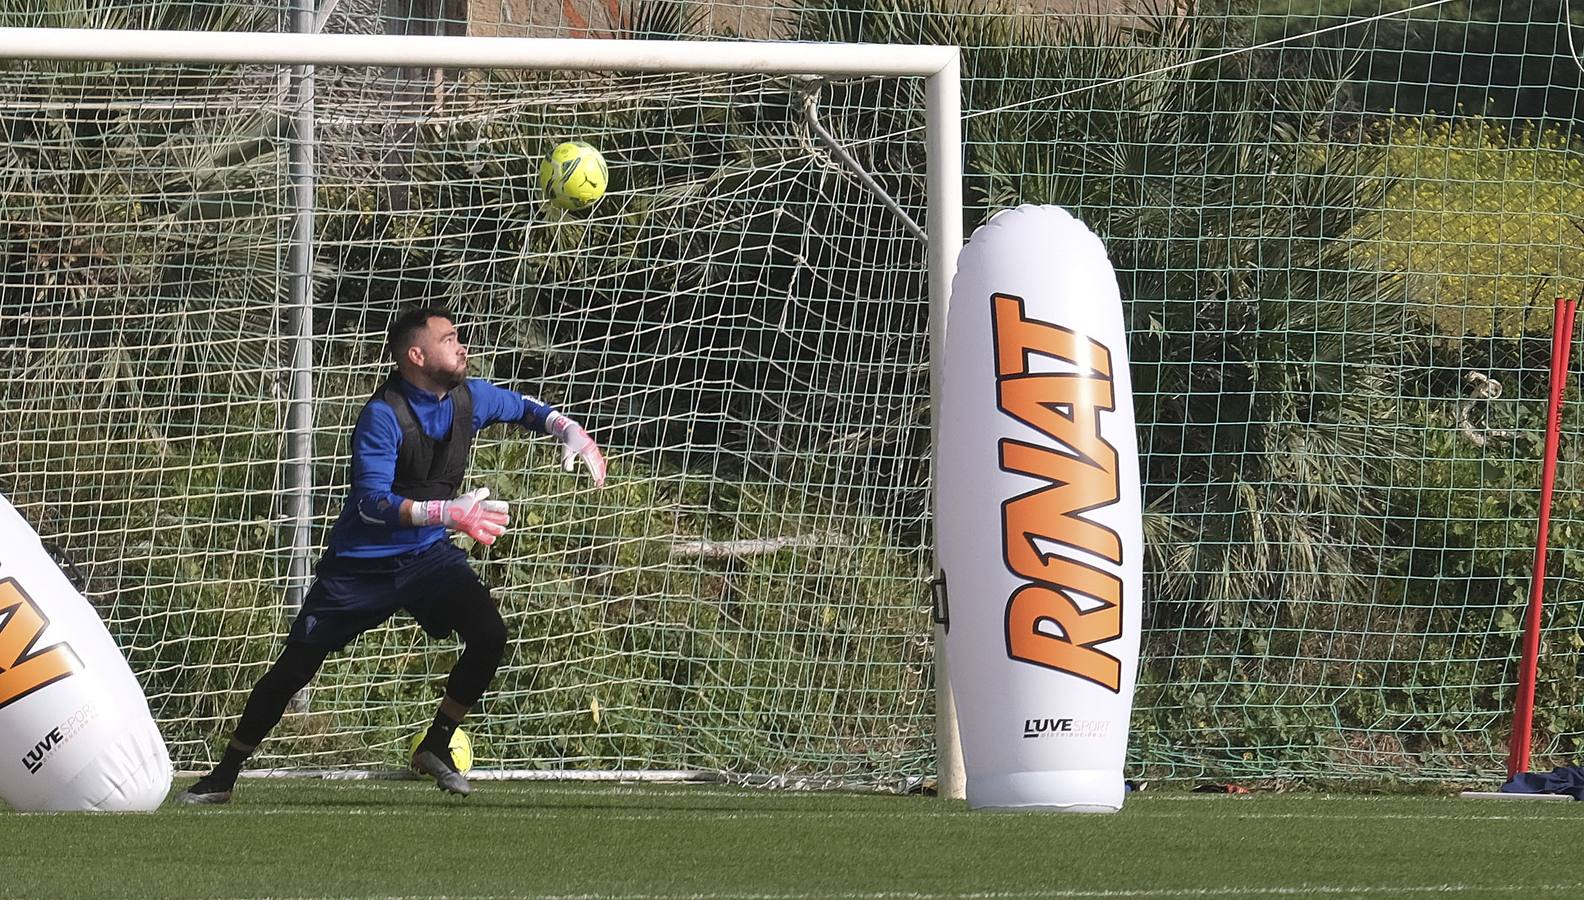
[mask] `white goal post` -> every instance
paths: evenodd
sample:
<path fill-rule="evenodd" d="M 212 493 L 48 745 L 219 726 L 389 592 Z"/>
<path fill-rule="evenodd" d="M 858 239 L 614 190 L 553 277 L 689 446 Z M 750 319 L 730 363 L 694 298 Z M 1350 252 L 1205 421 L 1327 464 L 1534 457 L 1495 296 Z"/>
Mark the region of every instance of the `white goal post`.
<path fill-rule="evenodd" d="M 216 33 L 0 28 L 0 58 L 8 62 L 37 61 L 222 65 L 257 64 L 295 67 L 296 79 L 312 79 L 312 66 L 419 67 L 629 73 L 747 74 L 824 77 L 888 76 L 922 78 L 925 84 L 926 218 L 930 333 L 931 430 L 939 430 L 939 362 L 951 282 L 963 238 L 962 143 L 958 48 L 949 46 L 839 45 L 786 42 L 591 40 L 254 33 Z M 938 794 L 948 797 L 962 797 L 963 777 L 952 705 L 945 675 L 944 640 L 939 625 L 935 632 Z M 312 326 L 298 325 L 298 346 L 290 361 L 295 392 L 307 385 Z M 313 423 L 294 416 L 289 427 L 306 439 Z M 293 578 L 306 578 L 306 559 L 294 560 Z M 294 287 L 293 304 L 304 304 L 309 294 Z M 300 537 L 291 544 L 299 557 L 307 544 Z M 292 400 L 306 410 L 305 396 L 294 392 Z"/>

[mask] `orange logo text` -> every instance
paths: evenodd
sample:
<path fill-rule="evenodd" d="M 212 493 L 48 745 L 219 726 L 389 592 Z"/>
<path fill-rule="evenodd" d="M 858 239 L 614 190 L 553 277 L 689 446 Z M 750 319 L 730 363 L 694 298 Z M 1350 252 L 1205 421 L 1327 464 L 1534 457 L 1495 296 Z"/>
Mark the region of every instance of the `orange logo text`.
<path fill-rule="evenodd" d="M 1101 414 L 1116 409 L 1109 349 L 1060 326 L 1025 318 L 1022 298 L 999 294 L 991 297 L 999 410 L 1048 438 L 1054 447 L 1004 438 L 999 443 L 1000 469 L 1040 479 L 1046 484 L 1003 502 L 1001 512 L 1004 560 L 1008 570 L 1025 581 L 1007 599 L 1005 627 L 1009 658 L 1063 671 L 1119 692 L 1121 672 L 1119 659 L 1095 647 L 1122 636 L 1122 579 L 1114 572 L 1083 561 L 1073 550 L 1120 566 L 1122 543 L 1116 531 L 1084 515 L 1119 500 L 1118 453 L 1101 435 Z M 1034 372 L 1030 357 L 1038 355 L 1063 363 Z"/>
<path fill-rule="evenodd" d="M 35 646 L 49 625 L 49 620 L 38 606 L 20 587 L 14 578 L 0 579 L 0 709 L 46 686 L 69 676 L 80 668 L 80 661 L 67 644 L 59 643 L 40 648 Z"/>

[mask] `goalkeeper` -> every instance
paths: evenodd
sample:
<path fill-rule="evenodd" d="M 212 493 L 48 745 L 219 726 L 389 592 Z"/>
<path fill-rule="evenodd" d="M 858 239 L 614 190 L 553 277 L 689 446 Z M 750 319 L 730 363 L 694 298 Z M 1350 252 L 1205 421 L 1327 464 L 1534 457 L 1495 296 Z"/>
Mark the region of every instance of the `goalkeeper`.
<path fill-rule="evenodd" d="M 291 698 L 311 681 L 326 658 L 403 608 L 434 638 L 458 634 L 465 647 L 451 671 L 436 716 L 410 761 L 414 769 L 433 776 L 441 790 L 466 796 L 472 789 L 452 761 L 449 747 L 452 734 L 489 685 L 502 660 L 507 630 L 488 590 L 471 568 L 466 553 L 447 539 L 449 530 L 462 532 L 487 545 L 503 534 L 509 521 L 507 506 L 481 489 L 459 495 L 476 430 L 492 423 L 510 422 L 553 435 L 564 444 L 564 466 L 569 470 L 581 458 L 597 485 L 604 485 L 605 463 L 598 447 L 581 426 L 542 402 L 466 376 L 468 355 L 447 310 L 420 308 L 401 313 L 389 327 L 388 349 L 397 367 L 366 404 L 352 433 L 350 494 L 279 658 L 254 688 L 218 765 L 175 799 L 180 803 L 227 803 L 244 762 L 279 721 Z"/>

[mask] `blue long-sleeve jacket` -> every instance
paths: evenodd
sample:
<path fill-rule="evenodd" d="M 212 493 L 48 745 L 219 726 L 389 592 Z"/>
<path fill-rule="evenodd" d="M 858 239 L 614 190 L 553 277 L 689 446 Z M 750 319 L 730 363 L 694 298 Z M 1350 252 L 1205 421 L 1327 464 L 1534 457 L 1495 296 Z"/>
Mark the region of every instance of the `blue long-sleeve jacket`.
<path fill-rule="evenodd" d="M 392 407 L 378 396 L 365 407 L 353 431 L 351 446 L 351 486 L 347 501 L 329 536 L 329 552 L 342 557 L 387 557 L 422 549 L 446 537 L 445 526 L 410 527 L 400 524 L 400 509 L 406 498 L 392 492 L 402 432 Z M 475 429 L 502 422 L 516 423 L 543 433 L 552 407 L 538 400 L 500 387 L 480 379 L 468 379 Z M 450 432 L 454 408 L 450 394 L 442 399 L 399 378 L 395 379 L 426 435 L 441 440 Z"/>

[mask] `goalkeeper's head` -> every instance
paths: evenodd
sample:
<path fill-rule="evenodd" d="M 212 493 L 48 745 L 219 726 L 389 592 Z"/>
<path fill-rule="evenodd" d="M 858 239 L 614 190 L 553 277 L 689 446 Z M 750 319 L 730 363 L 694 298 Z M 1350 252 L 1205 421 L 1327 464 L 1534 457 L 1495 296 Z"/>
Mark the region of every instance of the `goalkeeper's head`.
<path fill-rule="evenodd" d="M 392 321 L 387 334 L 387 349 L 402 376 L 417 387 L 447 391 L 461 385 L 467 378 L 467 350 L 461 341 L 450 312 L 442 308 L 425 306 L 403 311 Z"/>

